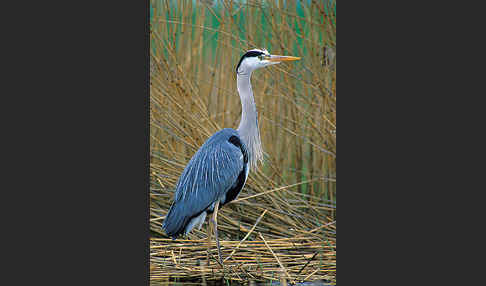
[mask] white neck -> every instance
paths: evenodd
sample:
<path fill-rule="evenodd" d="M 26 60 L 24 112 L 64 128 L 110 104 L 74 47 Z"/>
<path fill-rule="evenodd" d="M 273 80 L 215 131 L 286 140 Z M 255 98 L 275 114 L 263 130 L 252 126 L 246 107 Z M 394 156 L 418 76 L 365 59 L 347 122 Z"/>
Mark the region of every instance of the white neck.
<path fill-rule="evenodd" d="M 249 156 L 249 162 L 251 167 L 257 167 L 257 162 L 263 160 L 263 152 L 261 144 L 258 126 L 257 113 L 250 80 L 251 76 L 251 72 L 247 74 L 237 74 L 237 88 L 241 100 L 242 108 L 242 113 L 240 122 L 237 130 L 245 144 L 248 150 Z"/>

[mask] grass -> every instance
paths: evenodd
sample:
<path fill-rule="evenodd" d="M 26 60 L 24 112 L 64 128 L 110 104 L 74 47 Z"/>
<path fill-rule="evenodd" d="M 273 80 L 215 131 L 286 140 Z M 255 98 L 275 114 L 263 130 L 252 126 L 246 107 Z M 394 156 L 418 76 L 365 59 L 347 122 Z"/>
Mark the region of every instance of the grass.
<path fill-rule="evenodd" d="M 259 280 L 276 281 L 282 272 L 287 274 L 290 281 L 323 279 L 335 281 L 336 163 L 336 62 L 335 57 L 336 29 L 335 2 L 331 1 L 153 1 L 151 5 L 151 57 L 150 116 L 151 232 L 151 283 L 185 278 L 224 279 L 234 281 Z M 240 118 L 241 108 L 236 86 L 234 69 L 244 51 L 256 47 L 267 48 L 271 53 L 303 57 L 301 61 L 269 67 L 255 72 L 251 78 L 259 117 L 261 137 L 265 155 L 265 163 L 257 170 L 251 170 L 246 186 L 237 200 L 221 209 L 219 221 L 223 258 L 228 257 L 239 244 L 237 250 L 225 264 L 227 269 L 223 272 L 216 263 L 202 268 L 199 262 L 207 260 L 206 234 L 202 231 L 193 231 L 187 238 L 173 241 L 165 237 L 161 225 L 172 200 L 174 186 L 188 161 L 206 139 L 222 128 L 236 128 Z M 218 253 L 214 247 L 209 252 L 210 258 Z"/>

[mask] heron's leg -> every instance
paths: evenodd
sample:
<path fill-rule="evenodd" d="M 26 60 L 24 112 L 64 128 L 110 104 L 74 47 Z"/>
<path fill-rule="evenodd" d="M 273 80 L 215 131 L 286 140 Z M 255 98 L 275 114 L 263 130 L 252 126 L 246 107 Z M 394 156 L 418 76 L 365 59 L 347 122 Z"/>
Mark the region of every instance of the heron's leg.
<path fill-rule="evenodd" d="M 208 220 L 207 229 L 208 243 L 207 254 L 207 264 L 209 267 L 210 263 L 210 258 L 209 254 L 211 249 L 211 238 L 212 234 L 211 227 L 211 219 Z"/>
<path fill-rule="evenodd" d="M 217 246 L 218 250 L 219 260 L 220 264 L 223 265 L 222 257 L 221 253 L 219 240 L 218 236 L 217 217 L 218 210 L 219 206 L 219 201 L 217 201 L 214 206 L 214 210 L 213 214 L 212 219 L 214 226 L 214 232 Z"/>

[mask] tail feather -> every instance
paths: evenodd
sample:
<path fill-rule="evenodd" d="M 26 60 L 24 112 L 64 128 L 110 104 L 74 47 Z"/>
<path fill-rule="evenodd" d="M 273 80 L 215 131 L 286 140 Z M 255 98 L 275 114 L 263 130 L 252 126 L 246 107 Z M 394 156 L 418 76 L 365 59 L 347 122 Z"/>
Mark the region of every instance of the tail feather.
<path fill-rule="evenodd" d="M 179 235 L 190 232 L 196 224 L 202 224 L 206 216 L 202 217 L 201 216 L 202 213 L 207 211 L 208 208 L 204 208 L 204 209 L 196 213 L 192 212 L 188 212 L 187 208 L 184 207 L 184 204 L 179 203 L 173 203 L 164 221 L 162 226 L 168 236 L 175 240 Z"/>
<path fill-rule="evenodd" d="M 169 236 L 173 239 L 176 239 L 179 235 L 183 233 L 185 228 L 187 224 L 187 218 L 183 215 L 182 214 L 179 205 L 174 203 L 170 208 L 168 213 L 164 221 L 162 226 L 168 236 Z"/>

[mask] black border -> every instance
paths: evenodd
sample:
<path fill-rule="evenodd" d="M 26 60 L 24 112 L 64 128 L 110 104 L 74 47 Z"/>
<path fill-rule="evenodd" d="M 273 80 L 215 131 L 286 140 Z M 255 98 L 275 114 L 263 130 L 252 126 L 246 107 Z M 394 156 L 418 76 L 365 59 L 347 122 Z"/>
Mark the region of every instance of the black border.
<path fill-rule="evenodd" d="M 3 129 L 2 161 L 6 168 L 2 180 L 2 217 L 7 223 L 2 224 L 2 245 L 7 246 L 1 254 L 7 265 L 2 279 L 15 281 L 7 284 L 87 285 L 149 285 L 149 29 L 149 1 L 118 1 L 114 2 L 92 1 L 60 2 L 18 2 L 2 8 L 2 12 L 12 16 L 9 22 L 2 25 L 6 30 L 2 41 L 4 78 L 2 85 L 2 120 L 8 127 Z"/>
<path fill-rule="evenodd" d="M 484 80 L 478 79 L 484 76 L 484 44 L 479 42 L 480 35 L 484 34 L 483 10 L 463 3 L 456 5 L 443 2 L 379 1 L 346 2 L 340 1 L 339 5 L 338 44 L 338 137 L 338 178 L 339 214 L 337 264 L 339 285 L 474 285 L 483 278 L 473 279 L 479 266 L 475 259 L 468 258 L 483 248 L 484 237 L 475 233 L 484 223 L 480 211 L 483 200 L 474 197 L 484 189 L 481 175 L 474 177 L 484 170 L 484 140 L 478 138 L 484 128 L 484 120 L 479 120 L 478 115 L 484 113 L 484 104 L 475 101 L 484 97 Z"/>

